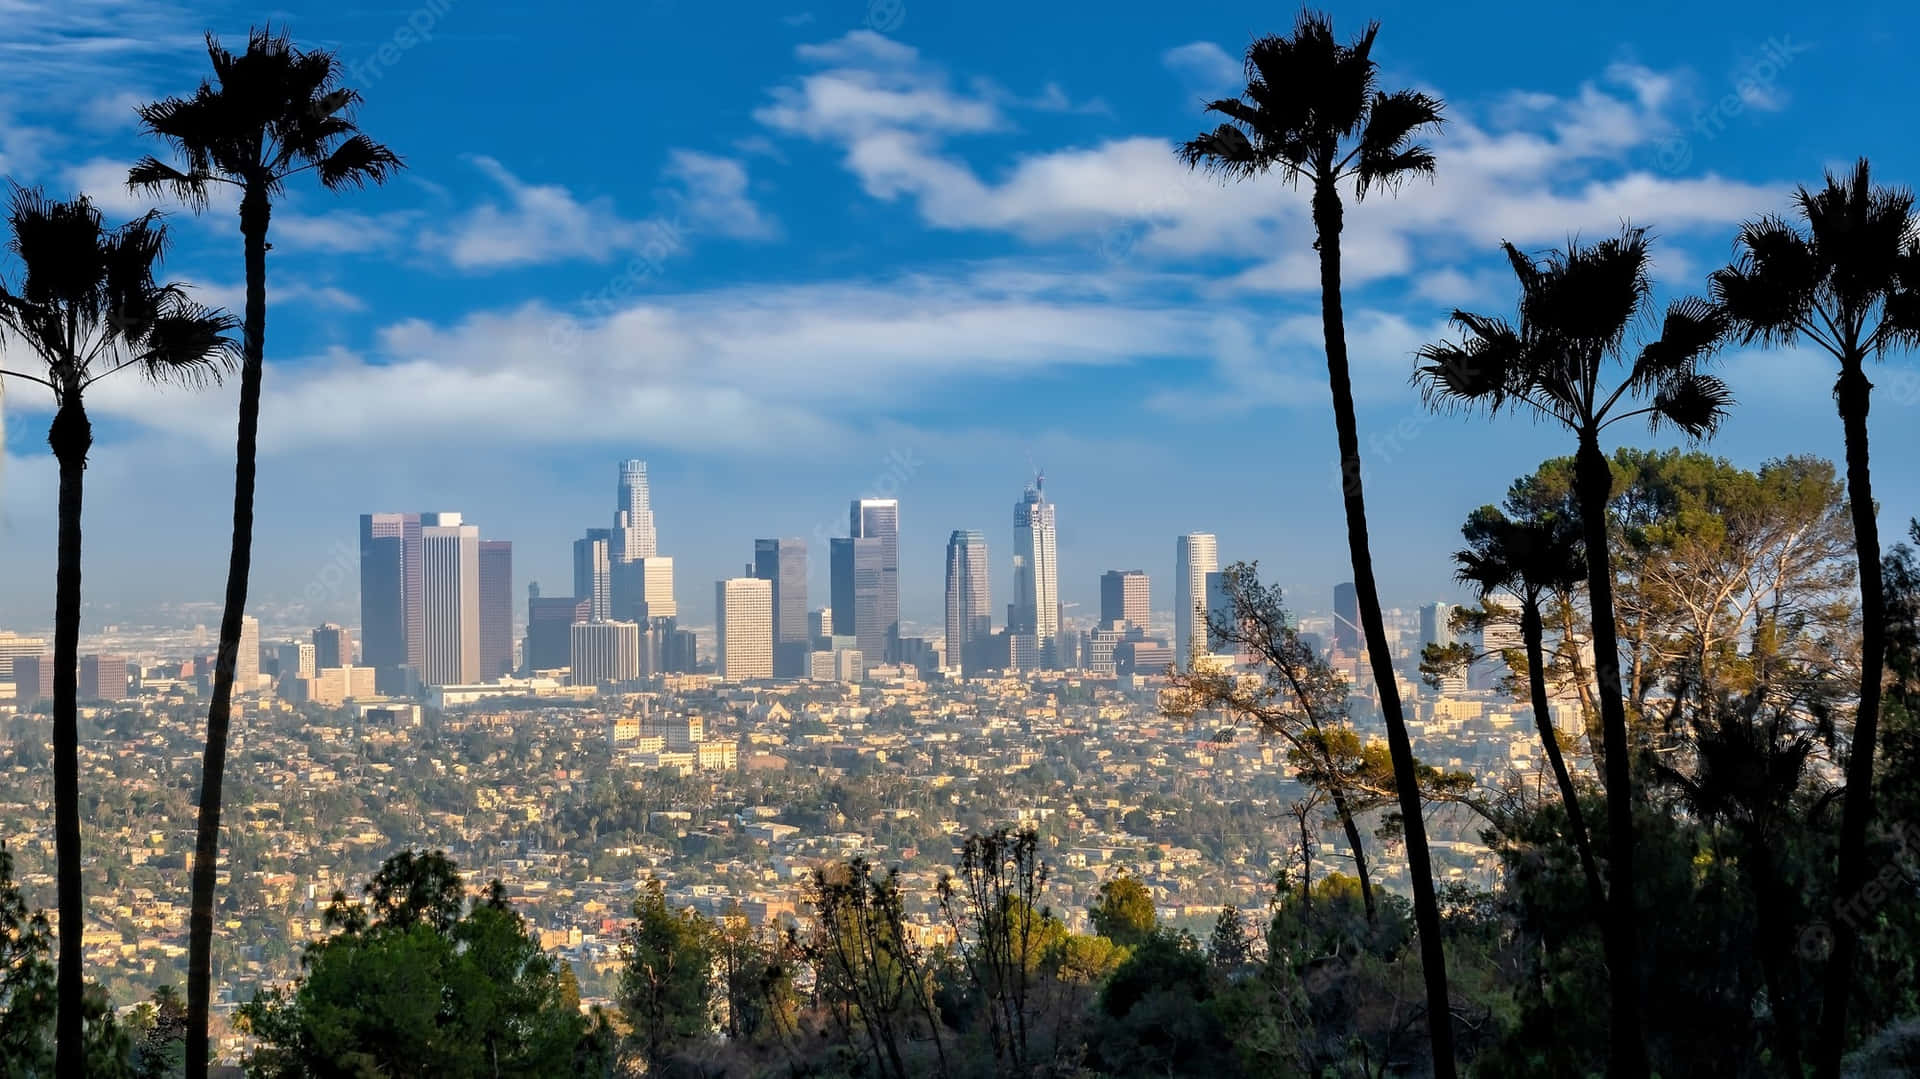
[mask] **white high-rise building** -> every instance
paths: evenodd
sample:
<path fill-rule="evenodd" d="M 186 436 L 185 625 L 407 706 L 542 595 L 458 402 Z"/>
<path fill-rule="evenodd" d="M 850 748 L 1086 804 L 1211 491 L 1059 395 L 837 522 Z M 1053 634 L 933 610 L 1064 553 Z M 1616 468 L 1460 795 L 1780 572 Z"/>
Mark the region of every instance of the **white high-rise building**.
<path fill-rule="evenodd" d="M 982 532 L 970 530 L 957 530 L 951 533 L 947 551 L 945 606 L 946 667 L 970 671 L 982 665 L 982 653 L 991 634 L 991 618 L 987 540 Z"/>
<path fill-rule="evenodd" d="M 243 614 L 235 664 L 234 693 L 251 693 L 258 691 L 260 672 L 260 626 L 257 618 Z"/>
<path fill-rule="evenodd" d="M 1030 635 L 1035 639 L 1039 664 L 1051 668 L 1059 666 L 1061 655 L 1058 643 L 1060 610 L 1058 588 L 1055 506 L 1046 500 L 1043 490 L 1044 475 L 1038 475 L 1016 505 L 1014 518 L 1013 601 L 1010 610 L 1008 633 Z"/>
<path fill-rule="evenodd" d="M 737 577 L 716 582 L 716 614 L 717 670 L 721 678 L 730 681 L 773 678 L 773 581 L 751 577 Z"/>
<path fill-rule="evenodd" d="M 639 602 L 641 612 L 646 619 L 677 617 L 677 606 L 674 589 L 674 563 L 672 557 L 652 555 L 638 561 Z"/>
<path fill-rule="evenodd" d="M 420 682 L 429 685 L 470 685 L 480 681 L 479 586 L 479 531 L 476 525 L 463 524 L 458 513 L 425 514 L 422 527 L 422 586 L 424 647 Z"/>
<path fill-rule="evenodd" d="M 611 561 L 626 562 L 656 556 L 657 541 L 650 501 L 650 490 L 646 462 L 636 459 L 630 459 L 621 463 L 617 488 L 615 524 L 611 545 Z"/>
<path fill-rule="evenodd" d="M 12 662 L 17 656 L 36 657 L 49 653 L 50 649 L 44 639 L 20 636 L 10 632 L 0 631 L 0 681 L 12 681 Z"/>
<path fill-rule="evenodd" d="M 1193 532 L 1177 538 L 1176 547 L 1174 625 L 1175 631 L 1175 661 L 1181 670 L 1187 669 L 1196 650 L 1203 654 L 1208 653 L 1207 612 L 1207 576 L 1218 572 L 1217 538 L 1213 533 Z"/>
<path fill-rule="evenodd" d="M 569 629 L 570 682 L 575 685 L 590 686 L 621 683 L 640 677 L 640 628 L 634 621 L 602 621 L 574 622 Z"/>

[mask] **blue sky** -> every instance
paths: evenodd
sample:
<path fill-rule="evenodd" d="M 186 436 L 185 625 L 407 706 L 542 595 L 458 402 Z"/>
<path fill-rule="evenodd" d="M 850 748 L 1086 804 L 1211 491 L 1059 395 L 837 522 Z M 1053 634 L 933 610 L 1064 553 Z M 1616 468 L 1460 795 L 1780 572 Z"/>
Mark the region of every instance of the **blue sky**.
<path fill-rule="evenodd" d="M 757 535 L 812 536 L 815 590 L 825 598 L 825 537 L 844 533 L 847 499 L 881 489 L 902 499 L 903 614 L 937 620 L 943 543 L 954 527 L 986 531 L 1005 604 L 1013 503 L 1037 463 L 1059 508 L 1063 600 L 1091 608 L 1103 569 L 1144 567 L 1167 608 L 1176 533 L 1216 531 L 1224 558 L 1256 558 L 1311 611 L 1347 576 L 1305 197 L 1272 181 L 1226 186 L 1180 169 L 1170 148 L 1205 125 L 1199 102 L 1230 90 L 1249 36 L 1288 28 L 1293 10 L 1268 4 L 743 3 L 321 5 L 269 11 L 118 0 L 0 1 L 0 173 L 62 193 L 85 189 L 118 217 L 143 207 L 119 183 L 145 145 L 132 126 L 135 101 L 193 89 L 206 66 L 198 35 L 209 28 L 238 45 L 250 20 L 284 21 L 303 44 L 336 49 L 366 97 L 361 126 L 405 156 L 410 168 L 386 188 L 338 197 L 298 188 L 275 209 L 254 593 L 262 609 L 316 597 L 315 617 L 357 614 L 351 564 L 356 513 L 377 509 L 457 509 L 515 546 L 519 578 L 565 590 L 570 537 L 609 521 L 618 458 L 648 459 L 663 553 L 675 554 L 688 621 L 710 618 L 712 580 L 738 571 Z M 1885 180 L 1920 180 L 1920 153 L 1880 107 L 1920 91 L 1907 49 L 1920 18 L 1902 5 L 1380 5 L 1333 8 L 1342 34 L 1377 16 L 1385 80 L 1438 92 L 1449 104 L 1436 181 L 1348 208 L 1346 300 L 1381 588 L 1390 606 L 1453 596 L 1448 559 L 1465 513 L 1570 443 L 1550 428 L 1428 417 L 1407 381 L 1413 349 L 1441 334 L 1452 306 L 1504 312 L 1513 300 L 1498 241 L 1536 249 L 1632 223 L 1653 226 L 1663 290 L 1697 290 L 1743 217 L 1783 207 L 1790 188 L 1864 153 Z M 235 391 L 158 391 L 130 380 L 93 398 L 100 439 L 89 474 L 86 575 L 97 621 L 159 602 L 218 599 L 224 575 Z M 10 384 L 0 503 L 0 626 L 50 618 L 54 485 L 41 397 Z M 1786 453 L 1840 454 L 1829 367 L 1810 355 L 1732 352 L 1723 361 L 1741 404 L 1712 448 L 1748 466 Z M 1919 378 L 1904 357 L 1881 373 L 1873 420 L 1877 489 L 1890 538 L 1919 510 Z M 230 205 L 174 215 L 170 273 L 237 307 L 242 270 L 236 218 Z"/>

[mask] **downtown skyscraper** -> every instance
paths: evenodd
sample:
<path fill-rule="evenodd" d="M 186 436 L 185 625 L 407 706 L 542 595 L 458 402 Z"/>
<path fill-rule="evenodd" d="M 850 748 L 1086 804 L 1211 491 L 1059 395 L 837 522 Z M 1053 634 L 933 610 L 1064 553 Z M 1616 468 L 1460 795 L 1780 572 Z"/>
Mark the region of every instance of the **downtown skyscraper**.
<path fill-rule="evenodd" d="M 1039 474 L 1025 490 L 1014 510 L 1013 601 L 1010 606 L 1008 633 L 1033 636 L 1039 664 L 1052 668 L 1060 664 L 1058 575 L 1055 507 L 1043 495 L 1044 476 Z"/>
<path fill-rule="evenodd" d="M 987 540 L 982 532 L 970 530 L 952 531 L 947 547 L 945 589 L 946 665 L 968 673 L 984 667 L 991 630 L 990 586 Z"/>
<path fill-rule="evenodd" d="M 480 680 L 480 598 L 479 529 L 463 522 L 459 513 L 422 514 L 422 552 L 423 660 L 418 672 L 421 682 L 431 685 L 472 684 Z"/>
<path fill-rule="evenodd" d="M 1146 572 L 1137 570 L 1110 570 L 1103 574 L 1101 580 L 1101 604 L 1100 625 L 1109 626 L 1122 621 L 1132 627 L 1145 628 L 1150 616 L 1150 581 Z"/>
<path fill-rule="evenodd" d="M 406 687 L 405 668 L 419 669 L 423 654 L 422 606 L 421 513 L 372 513 L 359 516 L 360 587 L 362 664 L 374 668 L 382 692 L 402 692 Z"/>
<path fill-rule="evenodd" d="M 589 528 L 582 539 L 573 542 L 573 595 L 588 602 L 591 620 L 606 620 L 612 616 L 612 588 L 613 580 L 611 556 L 612 529 Z"/>
<path fill-rule="evenodd" d="M 512 542 L 507 540 L 479 540 L 478 545 L 478 579 L 479 681 L 492 681 L 511 673 L 513 665 L 514 616 Z"/>
<path fill-rule="evenodd" d="M 716 582 L 716 671 L 723 680 L 732 682 L 770 678 L 774 676 L 774 620 L 773 609 L 775 582 L 757 577 L 739 577 Z"/>
<path fill-rule="evenodd" d="M 755 540 L 754 577 L 770 582 L 773 626 L 774 677 L 801 677 L 807 673 L 810 648 L 808 628 L 807 553 L 805 541 L 799 537 Z"/>
<path fill-rule="evenodd" d="M 1175 662 L 1181 670 L 1190 669 L 1192 656 L 1197 652 L 1208 653 L 1207 610 L 1207 576 L 1218 572 L 1217 538 L 1213 533 L 1195 532 L 1176 538 L 1174 625 L 1175 635 L 1174 650 Z"/>
<path fill-rule="evenodd" d="M 882 661 L 887 645 L 886 625 L 883 613 L 883 584 L 886 548 L 880 538 L 847 537 L 830 539 L 831 626 L 835 637 L 854 637 L 864 663 L 870 666 Z"/>
<path fill-rule="evenodd" d="M 873 606 L 872 627 L 853 622 L 850 627 L 861 642 L 860 646 L 867 664 L 897 660 L 899 636 L 899 506 L 897 498 L 863 498 L 854 500 L 850 507 L 849 538 L 876 541 L 878 545 L 879 573 Z M 836 609 L 836 626 L 840 626 L 839 613 Z"/>
<path fill-rule="evenodd" d="M 616 563 L 624 563 L 655 556 L 657 552 L 657 539 L 650 499 L 650 488 L 646 463 L 636 458 L 621 462 L 616 492 L 615 525 L 611 537 L 610 560 Z"/>

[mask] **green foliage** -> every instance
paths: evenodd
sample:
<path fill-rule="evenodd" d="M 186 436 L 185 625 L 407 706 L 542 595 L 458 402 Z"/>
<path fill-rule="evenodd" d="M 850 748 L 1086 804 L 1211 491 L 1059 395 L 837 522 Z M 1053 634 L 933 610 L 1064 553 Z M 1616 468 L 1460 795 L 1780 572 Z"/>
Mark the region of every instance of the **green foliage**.
<path fill-rule="evenodd" d="M 569 1076 L 588 1031 L 577 1008 L 578 988 L 541 949 L 521 918 L 508 907 L 497 884 L 453 921 L 442 923 L 450 898 L 443 885 L 460 877 L 443 855 L 406 852 L 388 860 L 367 890 L 374 916 L 348 916 L 344 897 L 337 895 L 329 921 L 340 931 L 307 947 L 304 976 L 294 987 L 261 993 L 239 1011 L 240 1024 L 262 1043 L 246 1065 L 254 1079 L 305 1079 L 336 1075 L 437 1076 Z"/>
<path fill-rule="evenodd" d="M 1152 896 L 1140 880 L 1130 874 L 1124 874 L 1101 884 L 1095 905 L 1088 911 L 1095 933 L 1122 947 L 1132 949 L 1140 947 L 1156 930 L 1158 919 Z"/>
<path fill-rule="evenodd" d="M 671 911 L 666 904 L 663 887 L 658 880 L 649 880 L 633 906 L 634 922 L 623 935 L 619 999 L 642 1057 L 653 1067 L 661 1067 L 675 1048 L 709 1033 L 716 1027 L 713 973 L 717 934 L 712 925 L 691 910 Z"/>

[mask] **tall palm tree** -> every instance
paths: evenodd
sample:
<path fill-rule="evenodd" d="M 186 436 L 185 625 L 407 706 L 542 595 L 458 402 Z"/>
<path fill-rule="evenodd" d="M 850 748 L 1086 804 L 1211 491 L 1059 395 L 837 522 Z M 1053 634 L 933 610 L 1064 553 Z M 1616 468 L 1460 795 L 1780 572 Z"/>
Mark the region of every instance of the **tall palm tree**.
<path fill-rule="evenodd" d="M 1848 488 L 1862 596 L 1862 653 L 1860 694 L 1849 755 L 1838 857 L 1836 897 L 1852 897 L 1866 884 L 1865 836 L 1873 814 L 1872 783 L 1885 652 L 1884 593 L 1869 461 L 1868 422 L 1872 385 L 1863 370 L 1867 359 L 1920 344 L 1920 224 L 1910 190 L 1872 185 L 1868 161 L 1862 158 L 1845 178 L 1828 173 L 1821 191 L 1799 187 L 1794 195 L 1799 226 L 1773 214 L 1744 224 L 1736 240 L 1737 260 L 1711 276 L 1712 289 L 1741 342 L 1775 345 L 1811 343 L 1836 358 L 1840 371 L 1833 392 L 1844 430 Z M 1849 919 L 1837 919 L 1822 1014 L 1815 1073 L 1825 1079 L 1837 1076 L 1846 1038 L 1846 1014 L 1859 933 Z"/>
<path fill-rule="evenodd" d="M 93 438 L 84 398 L 96 381 L 131 368 L 155 380 L 200 385 L 230 368 L 237 347 L 225 334 L 237 325 L 231 317 L 192 302 L 180 285 L 154 280 L 166 243 L 166 230 L 153 211 L 119 228 L 107 228 L 98 209 L 83 195 L 69 201 L 50 200 L 39 190 L 15 187 L 9 205 L 10 249 L 22 265 L 16 282 L 0 281 L 0 325 L 44 363 L 44 375 L 6 369 L 0 374 L 44 386 L 52 393 L 55 409 L 47 438 L 59 470 L 53 739 L 55 759 L 56 868 L 59 920 L 56 1074 L 77 1077 L 84 1069 L 82 937 L 86 917 L 81 891 L 81 845 L 77 753 L 78 642 L 81 612 L 82 481 Z"/>
<path fill-rule="evenodd" d="M 1468 546 L 1454 555 L 1457 581 L 1474 589 L 1484 604 L 1500 595 L 1512 595 L 1519 605 L 1531 704 L 1537 730 L 1567 814 L 1569 836 L 1577 850 L 1596 916 L 1605 909 L 1605 894 L 1578 795 L 1563 756 L 1549 706 L 1544 645 L 1543 600 L 1569 590 L 1585 577 L 1586 565 L 1578 521 L 1569 515 L 1545 511 L 1510 518 L 1497 507 L 1485 506 L 1472 512 L 1461 530 Z"/>
<path fill-rule="evenodd" d="M 128 176 L 131 189 L 168 193 L 202 211 L 218 184 L 239 190 L 246 293 L 230 564 L 208 722 L 191 890 L 188 990 L 189 1018 L 187 1066 L 188 1079 L 204 1079 L 211 990 L 210 952 L 222 792 L 233 688 L 250 568 L 257 439 L 264 352 L 267 240 L 272 202 L 291 178 L 310 171 L 324 189 L 335 191 L 382 183 L 402 165 L 395 153 L 360 133 L 351 116 L 361 95 L 339 85 L 341 66 L 331 51 L 297 49 L 283 32 L 252 29 L 245 52 L 235 56 L 209 34 L 206 41 L 214 75 L 189 98 L 167 98 L 139 108 L 143 129 L 167 143 L 182 161 L 179 167 L 148 157 L 136 164 Z"/>
<path fill-rule="evenodd" d="M 1344 506 L 1358 606 L 1386 728 L 1404 828 L 1426 986 L 1432 1054 L 1437 1077 L 1448 1079 L 1456 1074 L 1445 961 L 1415 763 L 1398 691 L 1372 567 L 1341 295 L 1342 186 L 1350 184 L 1356 201 L 1376 190 L 1391 191 L 1410 178 L 1432 176 L 1435 158 L 1416 138 L 1441 125 L 1442 102 L 1411 90 L 1380 91 L 1371 51 L 1379 26 L 1370 22 L 1349 45 L 1336 41 L 1328 15 L 1303 10 L 1290 36 L 1268 35 L 1251 42 L 1245 57 L 1246 86 L 1239 97 L 1212 101 L 1206 108 L 1226 121 L 1184 144 L 1178 152 L 1183 162 L 1238 181 L 1277 172 L 1284 183 L 1309 185 L 1320 270 L 1323 332 L 1340 458 Z"/>
<path fill-rule="evenodd" d="M 1701 439 L 1716 429 L 1732 399 L 1723 382 L 1701 370 L 1726 333 L 1726 316 L 1717 306 L 1695 297 L 1674 302 L 1666 311 L 1659 337 L 1629 356 L 1629 330 L 1652 306 L 1647 230 L 1626 227 L 1619 236 L 1585 247 L 1571 244 L 1539 261 L 1508 244 L 1502 246 L 1521 288 L 1517 323 L 1457 310 L 1451 315 L 1464 340 L 1424 345 L 1414 377 L 1429 405 L 1438 408 L 1524 409 L 1562 424 L 1577 435 L 1574 485 L 1584 539 L 1603 741 L 1609 848 L 1607 917 L 1603 920 L 1612 1005 L 1610 1074 L 1643 1077 L 1649 1068 L 1639 1019 L 1633 847 L 1632 758 L 1621 681 L 1607 515 L 1614 477 L 1599 440 L 1606 427 L 1635 417 Z M 1625 366 L 1624 376 L 1609 388 L 1602 379 L 1616 362 Z"/>

